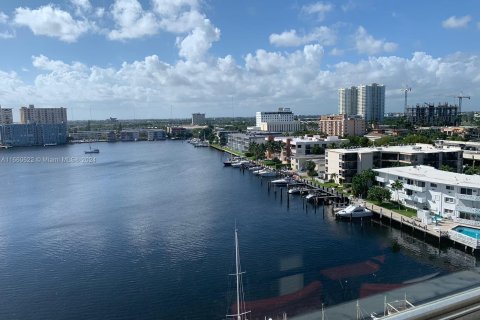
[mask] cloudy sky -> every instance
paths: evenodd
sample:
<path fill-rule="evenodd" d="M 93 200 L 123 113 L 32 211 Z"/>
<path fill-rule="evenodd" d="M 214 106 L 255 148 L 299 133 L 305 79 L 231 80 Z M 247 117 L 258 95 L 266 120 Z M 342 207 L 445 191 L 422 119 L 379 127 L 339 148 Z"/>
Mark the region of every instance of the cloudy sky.
<path fill-rule="evenodd" d="M 437 0 L 433 1 L 393 0 L 292 1 L 264 0 L 36 0 L 23 1 L 2 0 L 0 4 L 0 105 L 16 109 L 26 104 L 69 108 L 69 118 L 75 120 L 93 118 L 153 118 L 188 117 L 193 112 L 205 112 L 207 117 L 226 116 L 253 116 L 255 111 L 275 110 L 278 106 L 290 106 L 296 114 L 316 114 L 337 113 L 338 106 L 337 88 L 375 82 L 387 85 L 386 112 L 402 111 L 404 102 L 402 87 L 410 86 L 409 103 L 438 102 L 456 103 L 454 95 L 471 95 L 471 100 L 464 100 L 463 110 L 480 110 L 480 2 L 476 0 Z"/>

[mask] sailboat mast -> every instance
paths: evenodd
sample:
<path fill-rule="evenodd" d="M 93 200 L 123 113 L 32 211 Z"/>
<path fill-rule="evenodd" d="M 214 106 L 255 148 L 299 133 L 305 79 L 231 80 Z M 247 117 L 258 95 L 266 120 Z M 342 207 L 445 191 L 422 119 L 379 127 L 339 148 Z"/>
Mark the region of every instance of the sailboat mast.
<path fill-rule="evenodd" d="M 238 239 L 237 230 L 235 227 L 235 241 L 236 261 L 236 289 L 237 297 L 236 295 L 237 301 L 237 320 L 241 320 L 240 307 L 240 290 L 239 286 L 240 282 L 239 261 L 239 256 Z"/>

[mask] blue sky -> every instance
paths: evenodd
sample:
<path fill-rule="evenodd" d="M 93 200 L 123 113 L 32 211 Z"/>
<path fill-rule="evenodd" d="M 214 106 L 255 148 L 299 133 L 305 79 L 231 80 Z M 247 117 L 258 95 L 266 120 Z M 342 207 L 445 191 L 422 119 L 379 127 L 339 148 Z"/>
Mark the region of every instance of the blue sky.
<path fill-rule="evenodd" d="M 346 0 L 342 1 L 214 0 L 114 0 L 12 1 L 0 3 L 0 38 L 2 53 L 0 61 L 0 104 L 4 107 L 18 108 L 26 104 L 69 108 L 69 119 L 89 119 L 91 109 L 93 118 L 154 118 L 187 117 L 193 112 L 205 112 L 207 117 L 226 116 L 253 116 L 256 111 L 273 110 L 280 106 L 289 106 L 298 114 L 325 114 L 337 112 L 337 88 L 375 82 L 387 85 L 386 111 L 394 112 L 403 110 L 403 87 L 410 86 L 409 103 L 438 102 L 457 102 L 453 97 L 462 93 L 473 98 L 463 102 L 463 110 L 477 110 L 480 79 L 480 2 L 475 0 L 451 1 Z"/>

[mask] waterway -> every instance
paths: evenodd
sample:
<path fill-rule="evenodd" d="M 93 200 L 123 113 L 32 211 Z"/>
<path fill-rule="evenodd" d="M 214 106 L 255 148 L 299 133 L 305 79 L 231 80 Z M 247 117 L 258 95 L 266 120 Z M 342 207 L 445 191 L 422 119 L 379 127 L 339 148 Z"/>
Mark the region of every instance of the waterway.
<path fill-rule="evenodd" d="M 440 275 L 473 267 L 477 261 L 460 253 L 452 254 L 428 245 L 408 245 L 417 242 L 385 226 L 335 221 L 325 208 L 308 205 L 306 211 L 301 196 L 291 197 L 288 208 L 286 198 L 267 190 L 267 181 L 239 169 L 222 167 L 222 153 L 208 148 L 195 148 L 182 141 L 161 141 L 157 142 L 107 143 L 95 145 L 101 150 L 99 154 L 85 155 L 86 145 L 12 149 L 0 151 L 0 319 L 223 319 L 233 301 L 231 273 L 234 267 L 234 223 L 239 229 L 240 247 L 246 300 L 265 299 L 293 293 L 313 283 L 322 283 L 317 299 L 299 307 L 300 313 L 319 307 L 319 300 L 327 306 L 358 298 L 365 284 L 398 284 L 414 278 L 436 273 Z"/>

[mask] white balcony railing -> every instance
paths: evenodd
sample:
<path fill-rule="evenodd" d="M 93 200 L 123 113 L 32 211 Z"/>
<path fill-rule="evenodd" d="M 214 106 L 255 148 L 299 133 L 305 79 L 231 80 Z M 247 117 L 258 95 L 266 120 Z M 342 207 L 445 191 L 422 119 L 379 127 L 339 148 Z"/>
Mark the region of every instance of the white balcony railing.
<path fill-rule="evenodd" d="M 402 197 L 406 200 L 408 200 L 419 203 L 426 203 L 426 197 L 422 197 L 411 195 L 405 195 Z"/>
<path fill-rule="evenodd" d="M 474 195 L 469 195 L 458 193 L 456 193 L 456 195 L 457 199 L 473 201 L 480 201 L 480 196 Z"/>
<path fill-rule="evenodd" d="M 383 177 L 377 176 L 375 177 L 376 181 L 381 182 L 382 182 L 382 183 L 386 181 L 387 180 Z"/>
<path fill-rule="evenodd" d="M 421 192 L 425 192 L 427 190 L 426 187 L 422 187 L 414 185 L 406 184 L 404 184 L 404 189 L 408 189 L 414 191 Z"/>

